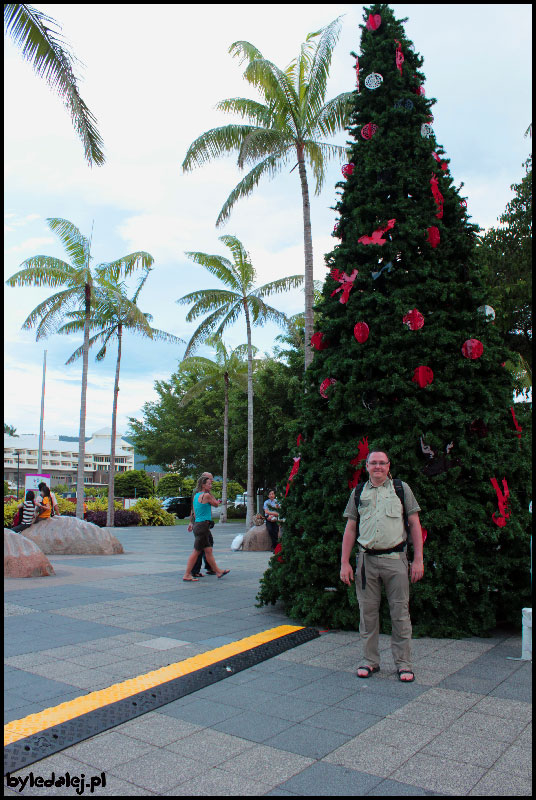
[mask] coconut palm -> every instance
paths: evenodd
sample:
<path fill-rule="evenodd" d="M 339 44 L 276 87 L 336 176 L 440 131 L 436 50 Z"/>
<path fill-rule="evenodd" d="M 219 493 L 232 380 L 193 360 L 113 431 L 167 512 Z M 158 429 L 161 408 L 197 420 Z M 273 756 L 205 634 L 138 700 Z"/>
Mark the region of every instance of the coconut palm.
<path fill-rule="evenodd" d="M 50 256 L 40 255 L 29 258 L 21 264 L 22 269 L 5 282 L 10 286 L 56 286 L 67 285 L 66 289 L 56 293 L 39 304 L 29 315 L 23 324 L 22 329 L 31 329 L 37 326 L 36 341 L 58 331 L 66 313 L 75 310 L 84 312 L 84 335 L 78 459 L 76 516 L 83 519 L 86 402 L 87 386 L 89 332 L 92 303 L 95 291 L 99 291 L 96 285 L 96 276 L 90 266 L 91 239 L 84 237 L 76 226 L 68 220 L 57 218 L 49 218 L 46 223 L 60 238 L 72 263 Z M 139 268 L 149 269 L 154 260 L 149 253 L 138 251 L 106 264 L 102 264 L 96 269 L 103 270 L 112 277 L 127 276 Z"/>
<path fill-rule="evenodd" d="M 307 35 L 299 54 L 284 71 L 263 57 L 260 51 L 249 42 L 239 41 L 232 44 L 228 52 L 248 62 L 243 77 L 259 90 L 265 103 L 243 98 L 234 98 L 221 101 L 216 107 L 225 112 L 238 114 L 251 124 L 232 124 L 205 132 L 190 145 L 182 166 L 184 171 L 189 171 L 221 155 L 238 151 L 238 167 L 254 166 L 229 195 L 217 217 L 217 226 L 228 218 L 235 203 L 252 192 L 263 175 L 274 176 L 286 166 L 297 161 L 302 191 L 305 263 L 305 340 L 308 344 L 313 331 L 313 257 L 309 193 L 306 162 L 310 165 L 316 182 L 315 193 L 319 195 L 325 178 L 325 166 L 328 159 L 346 157 L 346 148 L 326 143 L 320 140 L 344 129 L 349 118 L 351 92 L 343 93 L 325 103 L 326 87 L 333 50 L 338 38 L 340 25 L 338 18 L 322 29 Z M 313 352 L 308 345 L 305 349 L 305 367 L 312 361 Z"/>
<path fill-rule="evenodd" d="M 240 345 L 229 352 L 221 339 L 215 337 L 207 339 L 207 343 L 214 347 L 216 352 L 215 360 L 199 356 L 191 356 L 183 360 L 180 365 L 180 369 L 193 372 L 196 376 L 197 382 L 182 398 L 180 405 L 184 406 L 200 394 L 209 386 L 224 381 L 224 442 L 222 480 L 222 509 L 220 517 L 220 523 L 226 523 L 227 519 L 228 448 L 229 424 L 229 388 L 231 384 L 236 384 L 247 392 L 247 383 L 248 363 L 247 359 L 248 349 L 247 344 Z M 252 347 L 252 353 L 256 352 L 258 348 Z"/>
<path fill-rule="evenodd" d="M 78 59 L 71 53 L 65 42 L 60 39 L 57 30 L 53 30 L 51 26 L 61 29 L 57 22 L 31 6 L 22 4 L 4 4 L 4 17 L 5 31 L 22 51 L 23 58 L 29 61 L 38 75 L 44 78 L 47 82 L 59 95 L 71 114 L 73 125 L 84 146 L 85 156 L 90 166 L 104 164 L 105 158 L 102 149 L 103 142 L 96 126 L 96 120 L 80 96 L 73 68 Z"/>
<path fill-rule="evenodd" d="M 303 275 L 295 275 L 273 281 L 255 289 L 256 272 L 242 243 L 234 236 L 226 235 L 219 238 L 232 252 L 233 261 L 222 256 L 196 252 L 186 252 L 187 256 L 220 279 L 229 289 L 200 289 L 177 300 L 179 304 L 193 304 L 185 319 L 190 322 L 208 313 L 191 338 L 185 353 L 185 359 L 202 343 L 214 335 L 221 337 L 225 329 L 236 321 L 243 313 L 245 317 L 248 353 L 248 465 L 247 488 L 247 525 L 251 526 L 253 515 L 253 385 L 252 379 L 253 357 L 251 338 L 251 325 L 262 325 L 268 320 L 284 326 L 288 317 L 263 301 L 266 296 L 300 286 L 303 282 Z"/>
<path fill-rule="evenodd" d="M 90 330 L 99 331 L 88 340 L 88 348 L 99 342 L 101 346 L 96 356 L 96 361 L 105 359 L 108 343 L 116 337 L 118 345 L 114 389 L 112 416 L 110 463 L 109 467 L 107 525 L 113 527 L 114 523 L 114 484 L 118 394 L 123 332 L 136 333 L 154 340 L 166 341 L 176 344 L 185 344 L 184 340 L 166 332 L 151 327 L 152 316 L 141 311 L 137 305 L 137 300 L 151 270 L 147 269 L 141 279 L 132 298 L 128 300 L 124 283 L 109 282 L 105 277 L 105 271 L 99 271 L 99 296 L 91 312 Z M 71 319 L 57 331 L 61 334 L 67 334 L 83 332 L 85 321 L 83 312 L 76 311 L 66 315 Z M 72 363 L 83 354 L 83 344 L 71 355 L 66 364 Z"/>

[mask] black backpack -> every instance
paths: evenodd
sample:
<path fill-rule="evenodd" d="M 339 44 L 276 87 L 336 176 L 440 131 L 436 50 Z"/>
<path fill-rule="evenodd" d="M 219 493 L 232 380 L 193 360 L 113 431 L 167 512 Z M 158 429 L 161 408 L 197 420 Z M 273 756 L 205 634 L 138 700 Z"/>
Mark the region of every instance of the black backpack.
<path fill-rule="evenodd" d="M 398 478 L 393 480 L 393 486 L 398 497 L 402 504 L 403 510 L 404 525 L 408 539 L 410 534 L 409 523 L 404 501 L 404 491 L 402 481 Z M 360 482 L 355 489 L 355 502 L 357 517 L 357 539 L 359 536 L 359 508 L 360 498 L 366 482 Z"/>

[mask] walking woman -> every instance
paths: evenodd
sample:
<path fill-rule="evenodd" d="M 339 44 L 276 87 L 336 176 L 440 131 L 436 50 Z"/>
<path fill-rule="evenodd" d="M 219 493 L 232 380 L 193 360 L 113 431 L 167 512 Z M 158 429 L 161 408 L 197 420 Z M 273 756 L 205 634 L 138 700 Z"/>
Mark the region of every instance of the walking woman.
<path fill-rule="evenodd" d="M 193 508 L 195 519 L 193 530 L 195 538 L 194 543 L 194 549 L 188 560 L 185 573 L 183 577 L 183 581 L 198 581 L 199 578 L 192 576 L 192 570 L 198 559 L 200 554 L 204 552 L 208 564 L 220 579 L 231 570 L 220 570 L 213 556 L 212 540 L 210 535 L 211 505 L 216 507 L 221 503 L 211 493 L 213 477 L 200 476 L 193 500 Z"/>

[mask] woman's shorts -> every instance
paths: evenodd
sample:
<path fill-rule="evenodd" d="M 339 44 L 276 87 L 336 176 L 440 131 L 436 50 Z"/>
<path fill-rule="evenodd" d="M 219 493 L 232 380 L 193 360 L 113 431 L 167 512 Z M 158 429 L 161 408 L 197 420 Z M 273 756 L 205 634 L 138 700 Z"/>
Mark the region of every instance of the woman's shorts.
<path fill-rule="evenodd" d="M 206 548 L 213 546 L 213 541 L 210 532 L 209 521 L 202 521 L 194 523 L 193 531 L 195 539 L 194 542 L 194 549 L 199 552 L 203 551 Z"/>

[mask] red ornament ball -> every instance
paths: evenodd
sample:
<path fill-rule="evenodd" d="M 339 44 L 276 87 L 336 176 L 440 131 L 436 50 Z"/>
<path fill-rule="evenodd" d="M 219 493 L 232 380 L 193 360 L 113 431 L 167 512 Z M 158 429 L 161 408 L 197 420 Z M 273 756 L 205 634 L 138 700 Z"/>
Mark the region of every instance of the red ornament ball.
<path fill-rule="evenodd" d="M 365 124 L 361 130 L 361 134 L 362 138 L 368 140 L 372 138 L 378 130 L 378 126 L 370 121 L 369 123 Z"/>
<path fill-rule="evenodd" d="M 358 322 L 354 328 L 354 336 L 359 343 L 364 343 L 368 339 L 369 333 L 369 327 L 366 323 L 362 322 Z"/>
<path fill-rule="evenodd" d="M 417 330 L 423 327 L 424 323 L 424 316 L 415 308 L 407 313 L 403 318 L 403 323 L 407 324 L 410 330 Z"/>
<path fill-rule="evenodd" d="M 355 167 L 354 163 L 350 162 L 350 163 L 344 165 L 341 169 L 343 176 L 347 178 L 352 175 L 353 172 Z"/>
<path fill-rule="evenodd" d="M 375 31 L 380 27 L 381 23 L 381 15 L 378 14 L 374 15 L 370 14 L 366 24 L 366 28 L 370 31 Z"/>
<path fill-rule="evenodd" d="M 423 388 L 427 385 L 433 383 L 433 371 L 427 366 L 420 366 L 415 369 L 412 381 L 419 385 L 420 388 Z"/>
<path fill-rule="evenodd" d="M 464 342 L 462 349 L 462 353 L 465 357 L 473 360 L 477 359 L 481 357 L 483 353 L 483 345 L 481 341 L 476 339 L 469 339 Z"/>
<path fill-rule="evenodd" d="M 332 378 L 326 378 L 321 384 L 319 389 L 320 393 L 323 398 L 327 399 L 328 395 L 327 395 L 326 391 L 329 387 L 329 386 L 334 384 L 338 381 Z"/>
<path fill-rule="evenodd" d="M 328 348 L 328 344 L 323 338 L 323 332 L 315 332 L 311 337 L 311 344 L 315 349 L 320 351 Z"/>

